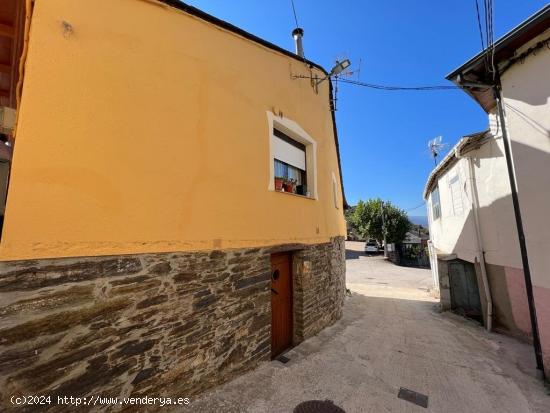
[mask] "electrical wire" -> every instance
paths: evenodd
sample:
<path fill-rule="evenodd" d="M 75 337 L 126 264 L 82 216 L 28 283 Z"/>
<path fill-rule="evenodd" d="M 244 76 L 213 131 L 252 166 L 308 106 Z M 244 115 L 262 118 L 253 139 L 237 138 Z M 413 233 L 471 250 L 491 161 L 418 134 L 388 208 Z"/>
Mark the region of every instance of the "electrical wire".
<path fill-rule="evenodd" d="M 445 85 L 423 86 L 411 86 L 413 87 L 400 86 L 384 85 L 362 82 L 350 79 L 346 79 L 338 76 L 337 82 L 351 84 L 357 86 L 386 91 L 428 91 L 451 90 L 476 89 L 486 90 L 489 89 L 477 86 L 468 86 L 460 85 L 462 86 Z M 292 78 L 297 79 L 310 79 L 318 81 L 320 79 L 309 76 L 299 75 L 292 75 Z"/>
<path fill-rule="evenodd" d="M 294 0 L 291 0 L 291 3 L 294 17 L 296 26 L 297 29 L 299 27 L 296 11 L 295 7 Z"/>
<path fill-rule="evenodd" d="M 337 111 L 338 89 L 338 83 L 339 77 L 335 75 L 334 79 L 333 98 L 333 111 Z"/>
<path fill-rule="evenodd" d="M 490 0 L 484 0 L 485 5 L 486 9 L 486 37 L 488 45 L 489 47 L 492 43 L 492 38 L 491 34 L 492 30 L 492 21 L 491 12 L 492 8 Z"/>
<path fill-rule="evenodd" d="M 414 86 L 412 87 L 398 86 L 382 85 L 362 82 L 350 79 L 344 79 L 340 77 L 338 82 L 346 83 L 358 86 L 365 87 L 373 89 L 391 91 L 423 91 L 446 90 L 455 90 L 462 89 L 462 87 L 447 85 L 423 86 Z"/>
<path fill-rule="evenodd" d="M 494 11 L 493 0 L 490 0 L 490 13 L 491 43 L 491 64 L 493 75 L 493 79 L 497 78 L 496 77 L 497 71 L 495 68 L 494 57 L 495 57 L 494 36 L 494 15 L 493 17 Z"/>
<path fill-rule="evenodd" d="M 407 212 L 415 210 L 420 208 L 421 207 L 426 205 L 425 201 L 424 203 L 423 201 L 422 203 L 412 208 L 406 209 L 405 212 Z"/>
<path fill-rule="evenodd" d="M 495 53 L 494 44 L 494 20 L 493 13 L 494 11 L 493 0 L 484 0 L 485 28 L 486 48 L 485 57 L 486 67 L 488 71 L 493 74 L 493 81 L 496 76 L 496 71 L 494 63 L 494 57 Z"/>
<path fill-rule="evenodd" d="M 475 0 L 476 6 L 476 12 L 477 16 L 478 28 L 480 33 L 481 47 L 482 51 L 485 50 L 485 45 L 483 32 L 481 24 L 481 19 L 479 7 L 479 0 Z"/>
<path fill-rule="evenodd" d="M 493 79 L 495 79 L 497 74 L 497 70 L 495 68 L 495 35 L 493 30 L 494 26 L 495 20 L 493 16 L 494 10 L 493 4 L 493 0 L 491 0 L 491 66 L 493 69 Z"/>

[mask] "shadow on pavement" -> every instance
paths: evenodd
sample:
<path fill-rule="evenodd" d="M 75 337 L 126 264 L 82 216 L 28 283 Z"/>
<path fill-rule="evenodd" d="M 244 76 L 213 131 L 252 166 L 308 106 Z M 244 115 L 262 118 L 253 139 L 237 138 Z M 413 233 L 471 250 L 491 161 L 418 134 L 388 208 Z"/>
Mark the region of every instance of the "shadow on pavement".
<path fill-rule="evenodd" d="M 351 259 L 357 259 L 361 256 L 365 256 L 365 252 L 364 254 L 363 252 L 354 250 L 346 249 L 345 252 L 345 256 L 346 260 Z"/>
<path fill-rule="evenodd" d="M 312 402 L 320 399 L 329 400 L 346 412 L 409 411 L 415 406 L 398 397 L 402 387 L 427 396 L 429 400 L 426 412 L 444 412 L 463 413 L 495 411 L 547 413 L 547 398 L 540 384 L 530 373 L 535 365 L 530 346 L 499 334 L 485 332 L 481 326 L 450 313 L 441 313 L 433 306 L 437 303 L 407 298 L 373 296 L 354 291 L 346 300 L 342 319 L 285 353 L 289 360 L 285 365 L 277 361 L 263 363 L 259 368 L 205 394 L 193 402 L 193 411 L 198 413 L 215 411 L 234 412 L 290 412 L 305 402 Z M 476 397 L 462 398 L 465 393 Z"/>

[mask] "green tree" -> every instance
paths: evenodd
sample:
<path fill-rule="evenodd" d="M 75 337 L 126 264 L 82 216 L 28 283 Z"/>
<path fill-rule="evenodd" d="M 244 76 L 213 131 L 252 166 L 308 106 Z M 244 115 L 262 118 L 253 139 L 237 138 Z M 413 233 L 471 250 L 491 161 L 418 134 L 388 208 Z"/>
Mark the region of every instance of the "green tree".
<path fill-rule="evenodd" d="M 384 229 L 386 233 L 386 239 L 388 243 L 398 243 L 402 241 L 411 227 L 411 223 L 408 218 L 407 214 L 402 210 L 387 201 L 385 203 L 379 198 L 364 201 L 360 200 L 351 215 L 350 220 L 361 236 L 366 239 L 371 238 L 378 240 L 381 244 L 384 238 Z"/>

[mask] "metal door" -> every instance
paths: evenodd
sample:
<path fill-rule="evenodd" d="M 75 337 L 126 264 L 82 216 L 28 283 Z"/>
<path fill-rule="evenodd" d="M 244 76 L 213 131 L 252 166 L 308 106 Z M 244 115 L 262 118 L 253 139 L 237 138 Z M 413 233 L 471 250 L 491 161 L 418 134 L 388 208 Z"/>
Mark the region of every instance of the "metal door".
<path fill-rule="evenodd" d="M 479 318 L 482 314 L 479 290 L 474 264 L 457 260 L 449 262 L 448 266 L 449 270 L 451 301 L 451 308 L 469 317 L 475 318 Z"/>

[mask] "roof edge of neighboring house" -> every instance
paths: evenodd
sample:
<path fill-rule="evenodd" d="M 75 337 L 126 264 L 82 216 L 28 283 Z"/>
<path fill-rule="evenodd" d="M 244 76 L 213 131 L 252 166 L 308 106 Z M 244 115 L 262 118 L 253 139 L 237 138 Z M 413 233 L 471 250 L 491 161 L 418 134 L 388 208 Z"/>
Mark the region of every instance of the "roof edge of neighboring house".
<path fill-rule="evenodd" d="M 547 30 L 550 26 L 550 4 L 548 4 L 501 37 L 494 44 L 494 62 L 496 66 L 507 61 L 514 61 L 520 56 L 516 56 L 516 50 Z M 452 82 L 462 88 L 462 81 L 489 84 L 493 84 L 492 77 L 485 65 L 486 48 L 462 65 L 447 75 L 446 79 Z M 479 104 L 488 114 L 492 111 L 496 105 L 491 89 L 483 88 L 476 89 L 468 88 L 462 89 Z M 506 70 L 511 66 L 507 65 L 503 70 Z"/>
<path fill-rule="evenodd" d="M 248 32 L 225 21 L 211 15 L 199 9 L 178 0 L 157 0 L 167 5 L 180 10 L 245 38 L 300 62 L 305 63 L 320 70 L 327 76 L 330 74 L 320 65 L 272 43 Z M 342 196 L 343 210 L 349 209 L 344 190 L 340 153 L 339 142 L 333 105 L 333 91 L 332 82 L 329 82 L 329 97 L 333 127 L 333 132 L 337 156 Z"/>
<path fill-rule="evenodd" d="M 478 148 L 482 146 L 490 140 L 493 136 L 489 130 L 475 133 L 462 137 L 456 145 L 449 151 L 445 157 L 430 174 L 428 177 L 423 194 L 424 199 L 427 200 L 430 193 L 433 189 L 438 178 L 458 162 L 457 154 L 462 155 Z"/>

